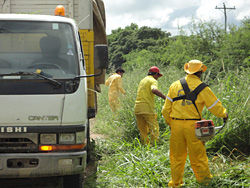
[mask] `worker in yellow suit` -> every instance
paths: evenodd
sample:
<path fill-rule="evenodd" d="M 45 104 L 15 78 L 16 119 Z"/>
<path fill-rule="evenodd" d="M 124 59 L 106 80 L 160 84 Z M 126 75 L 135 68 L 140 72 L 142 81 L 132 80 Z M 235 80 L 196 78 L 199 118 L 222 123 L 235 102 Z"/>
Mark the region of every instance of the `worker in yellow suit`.
<path fill-rule="evenodd" d="M 159 135 L 159 126 L 157 120 L 157 115 L 154 111 L 154 106 L 155 104 L 154 99 L 154 95 L 156 95 L 160 97 L 165 100 L 166 96 L 159 91 L 158 88 L 158 81 L 157 83 L 158 78 L 162 76 L 158 67 L 154 66 L 149 69 L 148 74 L 145 78 L 141 80 L 138 87 L 136 100 L 135 103 L 135 113 L 137 122 L 137 126 L 140 132 L 140 135 L 142 144 L 153 144 L 158 139 Z"/>
<path fill-rule="evenodd" d="M 108 94 L 110 107 L 113 112 L 116 112 L 120 106 L 119 99 L 119 95 L 120 93 L 124 94 L 126 93 L 122 86 L 122 77 L 125 72 L 124 69 L 120 68 L 118 68 L 114 74 L 113 74 L 106 80 L 105 85 L 108 86 L 109 86 L 109 90 Z"/>
<path fill-rule="evenodd" d="M 209 87 L 206 87 L 199 93 L 195 102 L 197 109 L 197 111 L 194 104 L 189 100 L 182 99 L 184 100 L 173 101 L 174 98 L 185 94 L 180 81 L 175 81 L 170 87 L 162 110 L 162 114 L 166 122 L 171 127 L 170 146 L 170 152 L 171 174 L 172 180 L 168 183 L 169 187 L 178 187 L 183 185 L 183 176 L 187 153 L 189 154 L 190 163 L 198 183 L 206 183 L 213 177 L 209 171 L 208 160 L 204 143 L 195 136 L 195 122 L 202 119 L 201 114 L 205 105 L 208 110 L 216 116 L 222 118 L 226 121 L 228 117 L 226 110 L 222 105 L 222 104 L 213 93 Z M 191 91 L 195 89 L 198 85 L 202 83 L 200 79 L 203 72 L 205 72 L 207 68 L 200 60 L 192 60 L 184 65 L 184 69 L 187 74 L 185 79 Z"/>

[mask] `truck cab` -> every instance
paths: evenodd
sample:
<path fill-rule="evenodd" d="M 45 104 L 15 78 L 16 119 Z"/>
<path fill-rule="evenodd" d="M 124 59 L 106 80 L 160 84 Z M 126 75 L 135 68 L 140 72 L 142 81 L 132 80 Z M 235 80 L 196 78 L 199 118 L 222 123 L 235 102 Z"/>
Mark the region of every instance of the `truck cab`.
<path fill-rule="evenodd" d="M 74 20 L 65 17 L 44 15 L 0 14 L 0 116 L 0 178 L 16 178 L 58 176 L 73 177 L 79 179 L 86 166 L 86 135 L 88 126 L 87 89 L 86 73 L 81 42 L 77 26 Z"/>

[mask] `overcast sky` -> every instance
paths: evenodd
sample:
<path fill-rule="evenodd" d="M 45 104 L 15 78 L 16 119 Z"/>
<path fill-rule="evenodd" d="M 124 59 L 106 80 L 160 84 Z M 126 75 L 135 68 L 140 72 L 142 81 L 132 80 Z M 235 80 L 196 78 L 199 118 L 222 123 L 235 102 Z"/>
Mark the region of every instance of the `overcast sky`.
<path fill-rule="evenodd" d="M 106 19 L 107 29 L 106 27 L 107 34 L 111 34 L 111 31 L 116 29 L 120 27 L 123 28 L 130 25 L 132 23 L 136 23 L 139 27 L 146 26 L 160 28 L 164 31 L 170 32 L 173 36 L 174 35 L 178 34 L 178 27 L 182 27 L 185 28 L 191 21 L 196 19 L 204 21 L 214 20 L 219 23 L 224 25 L 224 9 L 215 9 L 216 5 L 219 8 L 223 8 L 223 1 L 227 8 L 231 8 L 235 7 L 235 10 L 231 10 L 227 9 L 227 24 L 234 24 L 238 25 L 244 17 L 250 17 L 250 0 L 103 0 L 105 5 L 106 11 Z"/>

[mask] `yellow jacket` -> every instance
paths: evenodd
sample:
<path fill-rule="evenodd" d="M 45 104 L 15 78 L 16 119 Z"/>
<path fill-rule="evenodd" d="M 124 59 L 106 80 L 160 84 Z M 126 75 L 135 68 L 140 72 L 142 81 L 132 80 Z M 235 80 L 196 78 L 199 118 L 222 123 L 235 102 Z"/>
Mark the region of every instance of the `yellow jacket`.
<path fill-rule="evenodd" d="M 124 95 L 125 93 L 125 91 L 122 86 L 122 80 L 121 75 L 120 75 L 116 73 L 115 73 L 112 75 L 106 80 L 105 85 L 108 86 L 109 86 L 109 95 L 114 95 L 118 97 L 119 92 L 123 93 Z"/>
<path fill-rule="evenodd" d="M 184 91 L 180 82 L 181 81 L 176 81 L 170 86 L 166 100 L 162 110 L 162 114 L 165 119 L 167 124 L 169 125 L 170 123 L 171 118 L 188 119 L 198 119 L 200 118 L 198 113 L 192 101 L 188 100 L 180 100 L 173 102 L 173 98 L 178 97 L 176 96 L 184 95 Z M 221 118 L 225 118 L 227 116 L 226 111 L 227 110 L 223 107 L 221 102 L 217 98 L 214 94 L 209 87 L 207 87 L 201 91 L 198 96 L 195 102 L 199 112 L 201 114 L 204 107 L 205 106 L 206 106 L 208 110 L 216 116 Z M 201 81 L 196 75 L 188 74 L 185 78 L 189 87 L 191 91 L 195 89 L 198 85 L 202 83 Z"/>
<path fill-rule="evenodd" d="M 154 104 L 155 106 L 154 98 L 154 94 L 152 93 L 152 89 L 158 89 L 158 84 L 157 80 L 152 77 L 154 76 L 148 76 L 146 77 L 140 81 L 137 92 L 137 95 L 135 103 L 135 114 L 154 114 Z"/>

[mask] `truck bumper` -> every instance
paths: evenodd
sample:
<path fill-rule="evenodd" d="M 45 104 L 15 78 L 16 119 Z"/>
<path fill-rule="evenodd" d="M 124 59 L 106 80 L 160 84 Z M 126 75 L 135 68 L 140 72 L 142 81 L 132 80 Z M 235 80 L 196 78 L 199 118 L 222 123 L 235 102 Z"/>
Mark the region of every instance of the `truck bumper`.
<path fill-rule="evenodd" d="M 18 178 L 37 177 L 60 176 L 68 175 L 77 174 L 83 173 L 86 167 L 86 163 L 87 151 L 81 151 L 79 152 L 69 152 L 65 153 L 61 152 L 55 153 L 22 153 L 4 154 L 0 154 L 0 178 Z"/>

